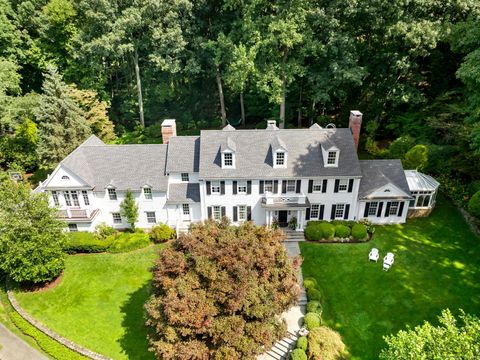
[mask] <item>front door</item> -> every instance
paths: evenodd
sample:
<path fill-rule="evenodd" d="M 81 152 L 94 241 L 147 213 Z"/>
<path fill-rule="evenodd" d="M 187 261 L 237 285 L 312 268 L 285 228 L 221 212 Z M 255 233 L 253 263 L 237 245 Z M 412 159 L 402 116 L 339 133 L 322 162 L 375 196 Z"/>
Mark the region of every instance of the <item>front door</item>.
<path fill-rule="evenodd" d="M 288 224 L 287 220 L 287 216 L 288 214 L 286 210 L 283 210 L 278 212 L 278 218 L 279 226 L 282 227 L 286 227 Z"/>

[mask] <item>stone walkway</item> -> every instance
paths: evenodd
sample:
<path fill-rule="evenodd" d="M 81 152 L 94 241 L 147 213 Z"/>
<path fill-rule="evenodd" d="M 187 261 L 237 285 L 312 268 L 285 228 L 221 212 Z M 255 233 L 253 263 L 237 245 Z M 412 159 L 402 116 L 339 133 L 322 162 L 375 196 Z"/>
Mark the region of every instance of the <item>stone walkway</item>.
<path fill-rule="evenodd" d="M 18 337 L 0 323 L 0 360 L 48 360 L 48 358 L 32 347 L 27 343 L 23 340 Z"/>

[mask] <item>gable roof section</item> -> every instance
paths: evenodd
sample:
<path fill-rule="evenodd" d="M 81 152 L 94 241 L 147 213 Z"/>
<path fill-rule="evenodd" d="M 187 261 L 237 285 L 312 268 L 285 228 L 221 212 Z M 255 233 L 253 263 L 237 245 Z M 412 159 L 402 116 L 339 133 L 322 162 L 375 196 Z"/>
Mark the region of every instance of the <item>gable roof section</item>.
<path fill-rule="evenodd" d="M 439 187 L 440 183 L 430 176 L 417 171 L 418 170 L 405 170 L 405 174 L 410 191 L 435 191 Z"/>
<path fill-rule="evenodd" d="M 201 179 L 242 178 L 258 179 L 267 178 L 339 176 L 361 176 L 361 170 L 351 131 L 346 129 L 305 129 L 265 130 L 238 130 L 234 131 L 210 130 L 201 131 L 199 175 Z M 226 142 L 229 137 L 236 145 L 236 165 L 234 169 L 221 169 L 221 145 Z M 276 137 L 281 138 L 284 147 L 288 148 L 287 168 L 273 168 L 272 144 L 277 142 Z M 324 167 L 321 149 L 322 144 L 333 144 L 340 150 L 339 167 Z"/>
<path fill-rule="evenodd" d="M 169 187 L 168 202 L 173 203 L 189 203 L 200 202 L 200 189 L 198 183 L 179 183 L 177 184 L 170 184 Z"/>
<path fill-rule="evenodd" d="M 167 149 L 167 145 L 158 144 L 138 145 L 85 145 L 83 144 L 61 162 L 61 166 L 64 166 L 91 185 L 95 191 L 101 191 L 109 185 L 113 185 L 120 190 L 139 190 L 147 183 L 151 185 L 154 190 L 163 191 L 167 192 L 167 178 L 165 175 L 165 168 Z"/>
<path fill-rule="evenodd" d="M 410 199 L 411 195 L 405 175 L 401 161 L 397 159 L 391 160 L 364 160 L 360 161 L 360 164 L 363 176 L 360 182 L 359 195 L 359 199 L 366 199 L 368 196 L 386 185 L 391 184 L 398 188 L 404 195 L 402 198 Z M 387 199 L 389 196 L 385 196 Z"/>
<path fill-rule="evenodd" d="M 106 145 L 103 141 L 96 136 L 95 135 L 91 135 L 88 139 L 81 144 L 81 146 L 99 146 Z"/>
<path fill-rule="evenodd" d="M 200 146 L 200 136 L 178 136 L 176 137 L 171 137 L 168 146 L 168 153 L 166 169 L 166 173 L 199 172 Z"/>

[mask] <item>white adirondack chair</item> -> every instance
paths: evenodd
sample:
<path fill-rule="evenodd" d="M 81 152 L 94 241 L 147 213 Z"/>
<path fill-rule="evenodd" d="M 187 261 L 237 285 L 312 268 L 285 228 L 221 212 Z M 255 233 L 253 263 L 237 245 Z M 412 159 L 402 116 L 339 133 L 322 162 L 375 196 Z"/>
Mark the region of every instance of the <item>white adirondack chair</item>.
<path fill-rule="evenodd" d="M 384 257 L 383 265 L 383 269 L 384 271 L 388 271 L 391 266 L 393 265 L 394 261 L 394 254 L 390 252 Z"/>
<path fill-rule="evenodd" d="M 379 250 L 376 248 L 372 248 L 372 249 L 369 254 L 369 261 L 373 261 L 377 262 L 379 258 Z"/>

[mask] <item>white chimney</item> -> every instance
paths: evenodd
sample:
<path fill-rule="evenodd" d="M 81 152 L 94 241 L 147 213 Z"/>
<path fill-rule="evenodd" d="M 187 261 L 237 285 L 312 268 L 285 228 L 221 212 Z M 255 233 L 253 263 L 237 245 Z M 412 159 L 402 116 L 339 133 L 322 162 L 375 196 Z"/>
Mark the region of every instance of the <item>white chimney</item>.
<path fill-rule="evenodd" d="M 270 130 L 278 130 L 278 128 L 276 124 L 276 120 L 267 120 L 267 128 L 265 129 Z"/>

